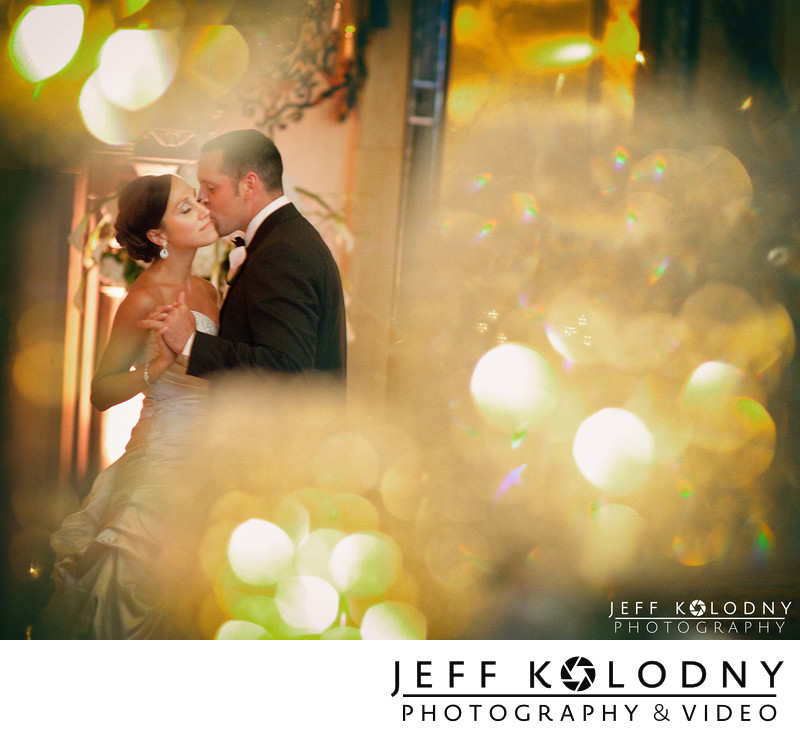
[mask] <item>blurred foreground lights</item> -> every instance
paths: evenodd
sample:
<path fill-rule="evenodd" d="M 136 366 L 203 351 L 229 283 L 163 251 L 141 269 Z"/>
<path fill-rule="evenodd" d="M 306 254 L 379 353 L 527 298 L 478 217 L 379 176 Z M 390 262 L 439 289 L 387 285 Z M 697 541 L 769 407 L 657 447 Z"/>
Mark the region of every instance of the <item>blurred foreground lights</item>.
<path fill-rule="evenodd" d="M 535 69 L 564 70 L 589 64 L 599 53 L 600 47 L 592 38 L 580 36 L 551 38 L 544 41 L 536 41 L 518 50 L 515 55 L 518 61 L 525 67 Z"/>
<path fill-rule="evenodd" d="M 154 30 L 122 29 L 117 31 L 108 38 L 100 52 L 98 71 L 99 86 L 104 96 L 115 105 L 128 110 L 137 110 L 152 104 L 165 93 L 174 78 L 178 66 L 179 54 L 177 44 L 165 30 Z"/>
<path fill-rule="evenodd" d="M 448 116 L 456 125 L 465 123 L 476 117 L 485 106 L 487 100 L 492 94 L 492 81 L 487 75 L 477 75 L 464 82 L 454 82 L 447 100 Z"/>
<path fill-rule="evenodd" d="M 290 626 L 303 634 L 311 635 L 321 633 L 334 623 L 339 609 L 339 595 L 334 587 L 323 579 L 313 576 L 295 576 L 282 579 L 278 586 L 275 599 L 282 619 Z"/>
<path fill-rule="evenodd" d="M 288 570 L 292 563 L 294 552 L 294 545 L 288 534 L 275 524 L 259 519 L 251 519 L 240 525 L 233 531 L 228 546 L 228 559 L 232 570 L 240 580 L 252 586 L 263 586 L 276 583 Z"/>
<path fill-rule="evenodd" d="M 138 12 L 148 4 L 150 0 L 122 0 L 116 4 L 119 6 L 117 11 L 124 17 L 129 17 Z"/>
<path fill-rule="evenodd" d="M 628 495 L 640 489 L 647 479 L 654 453 L 654 440 L 650 431 L 636 415 L 618 408 L 605 408 L 586 419 L 580 426 L 574 439 L 573 456 L 582 474 L 592 485 L 609 494 L 618 495 Z"/>
<path fill-rule="evenodd" d="M 536 202 L 535 197 L 529 193 L 523 192 L 516 192 L 512 194 L 512 202 L 516 213 L 525 224 L 531 221 L 538 215 L 538 208 Z"/>
<path fill-rule="evenodd" d="M 558 382 L 556 373 L 548 361 L 536 351 L 520 344 L 508 343 L 493 348 L 480 358 L 475 367 L 471 379 L 471 393 L 474 403 L 485 419 L 494 425 L 513 432 L 520 432 L 542 421 L 555 409 L 558 396 Z"/>
<path fill-rule="evenodd" d="M 396 543 L 388 536 L 378 533 L 355 533 L 341 540 L 333 549 L 330 560 L 330 570 L 334 581 L 339 590 L 357 598 L 369 598 L 383 595 L 400 574 L 402 554 Z"/>
<path fill-rule="evenodd" d="M 693 372 L 683 389 L 682 400 L 685 405 L 692 407 L 705 407 L 722 403 L 734 396 L 741 394 L 744 386 L 745 375 L 736 367 L 728 363 L 717 361 L 710 361 L 702 364 Z"/>
<path fill-rule="evenodd" d="M 582 294 L 579 290 L 570 289 L 555 297 L 548 305 L 545 316 L 545 333 L 552 347 L 562 356 L 572 362 L 579 362 L 586 365 L 600 363 L 612 358 L 617 350 L 618 322 L 613 312 L 600 301 Z"/>
<path fill-rule="evenodd" d="M 726 530 L 721 524 L 716 524 L 705 531 L 677 531 L 673 537 L 671 547 L 674 558 L 682 565 L 688 567 L 697 567 L 706 565 L 722 556 L 729 542 Z"/>
<path fill-rule="evenodd" d="M 186 69 L 187 76 L 200 90 L 214 97 L 218 97 L 226 94 L 246 72 L 249 61 L 249 47 L 237 29 L 229 25 L 206 26 L 196 43 L 190 51 Z"/>
<path fill-rule="evenodd" d="M 379 473 L 379 457 L 369 440 L 356 433 L 344 432 L 330 437 L 321 444 L 312 462 L 312 470 L 316 484 L 323 488 L 342 492 L 347 491 L 359 494 L 365 493 L 376 483 Z"/>
<path fill-rule="evenodd" d="M 231 620 L 222 624 L 217 632 L 216 637 L 217 640 L 250 640 L 271 639 L 266 630 L 257 624 L 246 621 L 238 620 Z"/>
<path fill-rule="evenodd" d="M 14 386 L 27 400 L 43 406 L 58 406 L 62 399 L 60 382 L 54 380 L 51 369 L 58 364 L 61 349 L 59 343 L 54 340 L 42 340 L 25 347 L 14 360 L 12 372 Z"/>
<path fill-rule="evenodd" d="M 412 606 L 402 602 L 383 602 L 370 607 L 364 615 L 361 625 L 361 635 L 363 640 L 425 640 L 427 632 L 427 626 L 424 614 Z"/>
<path fill-rule="evenodd" d="M 12 32 L 9 42 L 9 56 L 16 71 L 24 78 L 32 82 L 40 82 L 58 73 L 71 61 L 79 47 L 83 33 L 84 17 L 83 9 L 78 4 L 65 4 L 63 5 L 32 5 L 23 13 Z"/>
<path fill-rule="evenodd" d="M 600 506 L 590 517 L 581 555 L 580 572 L 584 578 L 598 585 L 602 585 L 632 570 L 640 559 L 641 545 L 646 527 L 643 519 L 633 508 L 620 504 L 615 503 Z"/>
<path fill-rule="evenodd" d="M 298 573 L 302 575 L 316 576 L 334 584 L 329 564 L 332 552 L 337 544 L 347 535 L 339 530 L 322 528 L 311 532 L 297 547 L 295 559 L 295 566 Z"/>
<path fill-rule="evenodd" d="M 137 114 L 123 109 L 113 104 L 105 97 L 100 88 L 98 73 L 95 72 L 87 79 L 82 88 L 79 96 L 78 105 L 84 125 L 91 134 L 101 141 L 112 146 L 123 145 L 133 141 L 145 128 L 137 118 Z"/>

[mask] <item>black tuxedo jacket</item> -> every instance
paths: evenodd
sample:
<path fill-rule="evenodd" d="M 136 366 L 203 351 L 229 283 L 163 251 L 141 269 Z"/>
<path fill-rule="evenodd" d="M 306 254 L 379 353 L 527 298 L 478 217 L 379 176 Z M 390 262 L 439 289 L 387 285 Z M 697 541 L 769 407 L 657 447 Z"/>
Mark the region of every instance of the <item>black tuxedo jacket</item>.
<path fill-rule="evenodd" d="M 187 371 L 192 375 L 202 375 L 217 371 L 241 368 L 256 368 L 288 373 L 311 371 L 325 372 L 344 382 L 346 371 L 346 345 L 345 312 L 341 278 L 333 256 L 317 230 L 300 214 L 293 204 L 287 204 L 270 214 L 260 226 L 247 248 L 247 256 L 232 281 L 221 310 L 219 337 L 197 332 L 190 354 Z"/>

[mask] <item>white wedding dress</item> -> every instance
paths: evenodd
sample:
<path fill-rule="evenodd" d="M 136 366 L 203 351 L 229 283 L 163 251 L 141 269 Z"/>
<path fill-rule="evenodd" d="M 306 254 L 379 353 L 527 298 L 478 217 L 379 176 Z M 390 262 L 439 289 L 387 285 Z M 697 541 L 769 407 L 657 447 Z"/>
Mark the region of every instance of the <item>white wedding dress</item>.
<path fill-rule="evenodd" d="M 179 482 L 181 464 L 185 463 L 192 435 L 202 417 L 207 396 L 207 380 L 187 375 L 184 367 L 175 362 L 146 393 L 140 416 L 122 456 L 99 475 L 80 510 L 65 519 L 60 529 L 50 537 L 56 556 L 52 578 L 57 589 L 32 632 L 34 637 L 53 638 L 146 639 L 196 637 L 184 612 L 191 578 L 181 571 L 181 561 L 186 565 L 186 554 L 171 549 L 169 529 L 184 522 L 191 526 L 191 506 Z M 197 330 L 217 335 L 217 325 L 205 315 L 194 312 Z M 156 348 L 152 340 L 145 358 Z"/>

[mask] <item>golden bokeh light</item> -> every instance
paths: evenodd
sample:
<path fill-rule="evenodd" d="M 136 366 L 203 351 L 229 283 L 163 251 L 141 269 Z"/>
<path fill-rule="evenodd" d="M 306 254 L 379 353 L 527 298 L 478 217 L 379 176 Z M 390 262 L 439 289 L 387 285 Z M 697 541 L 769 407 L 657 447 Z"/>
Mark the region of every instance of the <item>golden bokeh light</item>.
<path fill-rule="evenodd" d="M 729 529 L 724 523 L 714 520 L 710 510 L 705 510 L 706 520 L 699 516 L 694 516 L 688 520 L 679 522 L 670 542 L 670 550 L 673 557 L 682 565 L 686 567 L 700 567 L 708 565 L 720 559 L 725 553 L 731 542 Z"/>
<path fill-rule="evenodd" d="M 595 40 L 588 36 L 563 36 L 561 37 L 548 37 L 515 47 L 512 52 L 518 64 L 527 69 L 534 71 L 560 71 L 588 65 L 600 52 L 600 46 Z"/>
<path fill-rule="evenodd" d="M 346 432 L 329 437 L 324 441 L 318 450 L 313 462 L 313 469 L 316 483 L 321 487 L 334 491 L 357 493 L 364 492 L 374 484 L 378 476 L 379 459 L 374 447 L 368 439 L 357 433 Z"/>
<path fill-rule="evenodd" d="M 336 524 L 339 529 L 345 532 L 350 533 L 378 529 L 380 522 L 380 512 L 372 501 L 359 494 L 349 493 L 340 493 L 332 496 L 332 500 L 336 506 Z"/>
<path fill-rule="evenodd" d="M 592 297 L 581 290 L 572 288 L 564 290 L 549 302 L 545 316 L 545 327 L 547 338 L 554 349 L 569 361 L 584 364 L 592 364 L 603 362 L 612 355 L 616 348 L 616 330 L 617 320 L 612 309 L 600 299 Z"/>
<path fill-rule="evenodd" d="M 777 433 L 775 422 L 768 411 L 757 401 L 749 397 L 733 397 L 714 407 L 710 407 L 701 415 L 694 419 L 692 442 L 688 460 L 696 470 L 697 478 L 708 483 L 745 485 L 756 479 L 770 467 L 775 456 Z"/>
<path fill-rule="evenodd" d="M 453 31 L 455 40 L 458 44 L 475 46 L 479 48 L 491 43 L 492 34 L 496 32 L 493 16 L 488 8 L 482 8 L 472 5 L 458 4 L 453 16 Z"/>
<path fill-rule="evenodd" d="M 27 525 L 15 532 L 8 544 L 7 552 L 9 565 L 9 570 L 15 578 L 23 581 L 30 578 L 38 578 L 42 564 L 52 558 L 52 554 L 49 544 L 49 530 L 41 524 Z"/>
<path fill-rule="evenodd" d="M 718 282 L 709 282 L 698 289 L 683 302 L 679 316 L 693 333 L 693 339 L 698 351 L 710 360 L 723 360 L 736 366 L 744 371 L 756 369 L 756 365 L 763 363 L 764 347 L 771 343 L 768 331 L 763 331 L 763 324 L 759 319 L 762 314 L 760 305 L 752 294 L 741 286 Z M 758 340 L 751 343 L 753 336 Z"/>
<path fill-rule="evenodd" d="M 485 106 L 491 97 L 492 87 L 491 79 L 487 75 L 477 74 L 470 78 L 454 82 L 448 96 L 447 108 L 449 119 L 456 123 L 466 123 L 477 115 Z"/>
<path fill-rule="evenodd" d="M 625 8 L 625 3 L 610 3 L 611 13 L 605 31 L 603 42 L 603 51 L 605 58 L 613 64 L 619 65 L 626 63 L 630 64 L 636 62 L 639 52 L 640 32 L 630 13 L 635 10 L 635 3 L 629 2 Z"/>
<path fill-rule="evenodd" d="M 687 195 L 687 203 L 696 214 L 712 210 L 719 215 L 719 223 L 723 228 L 737 225 L 742 217 L 750 213 L 753 199 L 753 184 L 749 173 L 740 159 L 727 149 L 717 146 L 700 146 L 692 149 L 691 153 L 701 172 L 700 178 L 694 182 Z M 725 230 L 715 231 L 713 235 L 725 235 Z M 713 227 L 717 224 L 708 224 Z"/>
<path fill-rule="evenodd" d="M 542 421 L 554 410 L 558 397 L 558 381 L 556 373 L 545 357 L 537 351 L 519 344 L 509 343 L 495 347 L 482 356 L 476 364 L 471 377 L 470 388 L 473 400 L 480 412 L 490 423 L 513 432 L 519 432 Z"/>
<path fill-rule="evenodd" d="M 187 78 L 199 91 L 215 98 L 223 96 L 239 81 L 247 69 L 250 57 L 248 44 L 238 30 L 230 25 L 212 25 L 203 27 L 196 41 L 187 53 L 187 59 L 184 65 Z"/>
<path fill-rule="evenodd" d="M 272 506 L 266 501 L 256 496 L 237 489 L 232 489 L 218 496 L 209 512 L 208 518 L 211 523 L 224 523 L 228 522 L 232 525 L 253 518 L 267 518 L 272 512 Z"/>
<path fill-rule="evenodd" d="M 602 585 L 633 570 L 638 562 L 641 548 L 641 543 L 646 527 L 643 518 L 631 507 L 619 504 L 609 504 L 601 506 L 590 515 L 579 567 L 582 576 L 596 585 Z"/>
<path fill-rule="evenodd" d="M 391 462 L 386 469 L 381 480 L 380 487 L 381 500 L 388 511 L 395 517 L 402 520 L 413 520 L 417 513 L 422 502 L 422 490 L 421 486 L 422 474 L 421 461 L 418 454 L 400 456 Z"/>
<path fill-rule="evenodd" d="M 692 373 L 686 383 L 682 395 L 682 400 L 689 408 L 698 408 L 701 412 L 722 405 L 731 398 L 746 393 L 747 377 L 740 369 L 728 363 L 720 361 L 708 361 L 699 366 Z"/>
<path fill-rule="evenodd" d="M 685 412 L 678 398 L 679 389 L 677 385 L 661 381 L 652 377 L 644 378 L 633 390 L 626 401 L 624 409 L 632 413 L 642 421 L 650 432 L 653 439 L 653 463 L 658 464 L 669 464 L 680 458 L 691 441 L 693 429 L 690 415 Z"/>
<path fill-rule="evenodd" d="M 608 360 L 611 365 L 622 369 L 633 366 L 639 367 L 643 370 L 658 370 L 676 355 L 686 332 L 685 325 L 675 317 L 665 312 L 653 311 L 635 314 L 618 324 L 616 334 L 616 344 L 613 350 L 609 352 Z"/>
<path fill-rule="evenodd" d="M 650 473 L 654 452 L 654 442 L 652 434 L 640 419 L 628 411 L 617 408 L 605 408 L 592 415 L 582 423 L 576 434 L 573 446 L 573 456 L 582 474 L 597 488 L 614 495 L 626 495 L 638 490 L 644 485 Z"/>
<path fill-rule="evenodd" d="M 39 340 L 22 348 L 15 357 L 12 368 L 12 378 L 15 388 L 29 401 L 42 405 L 59 406 L 62 400 L 61 367 L 63 348 L 61 342 L 53 340 Z"/>

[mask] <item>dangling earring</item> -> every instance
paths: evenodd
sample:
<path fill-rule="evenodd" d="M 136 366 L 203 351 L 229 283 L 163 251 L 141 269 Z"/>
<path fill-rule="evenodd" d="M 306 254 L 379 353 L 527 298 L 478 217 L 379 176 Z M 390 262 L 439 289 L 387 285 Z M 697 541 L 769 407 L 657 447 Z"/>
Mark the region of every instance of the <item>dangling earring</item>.
<path fill-rule="evenodd" d="M 161 259 L 165 259 L 168 258 L 169 254 L 167 247 L 167 242 L 165 241 L 162 246 L 162 248 L 159 253 Z"/>

